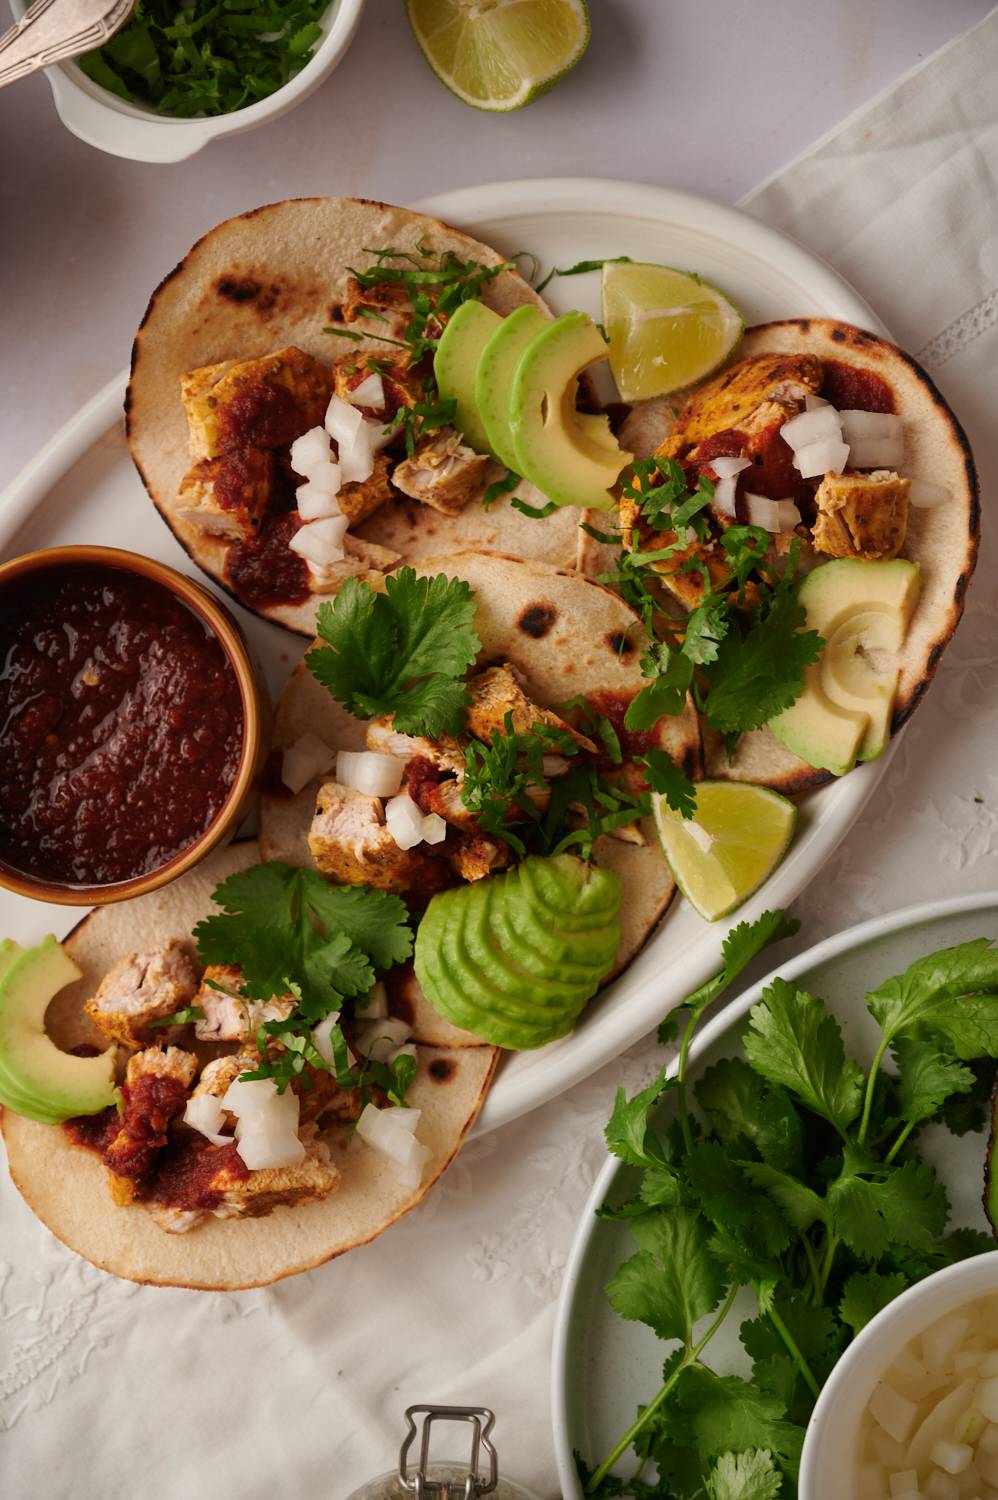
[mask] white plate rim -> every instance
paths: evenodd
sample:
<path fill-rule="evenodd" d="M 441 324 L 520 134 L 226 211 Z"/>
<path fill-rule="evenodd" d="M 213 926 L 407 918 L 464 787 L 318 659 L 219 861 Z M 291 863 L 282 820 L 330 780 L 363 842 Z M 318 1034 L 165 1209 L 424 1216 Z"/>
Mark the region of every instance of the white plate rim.
<path fill-rule="evenodd" d="M 761 997 L 763 990 L 779 976 L 792 983 L 805 973 L 833 961 L 871 941 L 950 916 L 970 915 L 980 910 L 998 908 L 998 888 L 987 892 L 950 897 L 919 903 L 867 919 L 831 935 L 772 968 L 766 975 L 731 1000 L 696 1034 L 689 1050 L 689 1065 L 693 1067 L 734 1028 L 738 1026 Z M 576 1473 L 569 1429 L 568 1399 L 571 1377 L 568 1360 L 571 1327 L 577 1288 L 590 1242 L 599 1224 L 594 1212 L 604 1202 L 617 1175 L 628 1168 L 609 1152 L 586 1200 L 569 1251 L 555 1315 L 550 1386 L 553 1441 L 564 1500 L 584 1500 Z"/>
<path fill-rule="evenodd" d="M 634 218 L 704 234 L 775 267 L 791 281 L 804 283 L 810 296 L 845 320 L 885 333 L 882 322 L 839 274 L 789 237 L 736 209 L 686 192 L 625 181 L 580 177 L 542 177 L 465 187 L 424 199 L 412 207 L 474 231 L 515 215 L 592 214 L 595 236 L 614 233 L 613 222 Z M 472 1134 L 481 1135 L 515 1119 L 580 1082 L 646 1035 L 668 1007 L 718 967 L 721 943 L 731 923 L 722 922 L 706 928 L 694 954 L 685 958 L 682 982 L 664 996 L 661 976 L 649 975 L 636 982 L 624 1006 L 609 1007 L 560 1046 L 551 1067 L 513 1074 L 503 1069 L 489 1094 Z M 0 552 L 48 493 L 109 429 L 120 422 L 128 371 L 118 373 L 51 438 L 0 495 Z M 834 818 L 809 831 L 755 896 L 741 907 L 733 920 L 753 920 L 767 906 L 788 905 L 820 870 L 858 818 L 896 752 L 900 736 L 895 736 L 885 756 L 861 766 L 824 793 L 840 801 Z M 662 928 L 650 938 L 650 946 L 661 939 Z M 150 522 L 161 525 L 150 505 Z"/>

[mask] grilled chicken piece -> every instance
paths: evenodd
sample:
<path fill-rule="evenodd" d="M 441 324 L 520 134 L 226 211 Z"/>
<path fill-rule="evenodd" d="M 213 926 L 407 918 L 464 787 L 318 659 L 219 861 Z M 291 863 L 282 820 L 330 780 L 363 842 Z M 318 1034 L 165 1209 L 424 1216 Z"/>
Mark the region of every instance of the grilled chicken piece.
<path fill-rule="evenodd" d="M 355 276 L 347 279 L 346 289 L 339 313 L 343 322 L 362 320 L 371 335 L 396 337 L 407 329 L 411 316 L 411 306 L 406 285 L 394 280 L 362 286 Z M 375 313 L 377 317 L 365 317 L 364 313 Z"/>
<path fill-rule="evenodd" d="M 475 829 L 475 820 L 462 801 L 465 762 L 463 752 L 455 739 L 445 734 L 437 741 L 401 733 L 393 729 L 393 715 L 383 715 L 369 721 L 366 734 L 367 749 L 398 758 L 407 764 L 407 785 L 410 794 L 424 812 L 435 812 L 457 828 Z"/>
<path fill-rule="evenodd" d="M 817 550 L 837 558 L 889 559 L 897 556 L 904 544 L 908 518 L 910 481 L 889 470 L 878 470 L 868 473 L 826 474 L 815 495 L 818 512 L 812 531 L 813 543 Z"/>
<path fill-rule="evenodd" d="M 455 872 L 465 881 L 472 882 L 484 878 L 509 865 L 511 857 L 509 847 L 480 834 L 462 833 L 451 848 L 446 849 L 446 856 Z"/>
<path fill-rule="evenodd" d="M 159 1153 L 168 1143 L 169 1126 L 184 1110 L 198 1064 L 195 1054 L 173 1046 L 163 1049 L 152 1047 L 135 1054 L 129 1059 L 122 1091 L 121 1129 L 102 1157 L 111 1175 L 111 1195 L 118 1204 L 128 1204 L 137 1196 Z"/>
<path fill-rule="evenodd" d="M 355 537 L 348 531 L 341 540 L 346 555 L 341 561 L 323 566 L 307 559 L 310 589 L 314 594 L 335 591 L 349 577 L 361 576 L 366 573 L 387 571 L 399 561 L 401 555 L 394 550 L 359 537 Z"/>
<path fill-rule="evenodd" d="M 199 460 L 184 477 L 178 493 L 178 518 L 202 531 L 228 538 L 246 537 L 254 533 L 269 502 L 274 478 L 274 456 L 272 452 L 251 448 L 230 450 L 219 457 Z"/>
<path fill-rule="evenodd" d="M 377 454 L 374 469 L 368 480 L 352 482 L 341 487 L 336 496 L 341 511 L 347 517 L 351 528 L 360 524 L 392 497 L 392 489 L 389 479 L 389 460 L 386 454 Z"/>
<path fill-rule="evenodd" d="M 676 457 L 695 456 L 696 447 L 706 439 L 724 431 L 734 430 L 748 435 L 762 432 L 776 423 L 781 424 L 801 410 L 807 395 L 817 393 L 824 377 L 820 358 L 811 354 L 790 354 L 774 353 L 750 356 L 737 362 L 694 393 L 682 408 L 675 427 L 658 451 L 665 456 Z"/>
<path fill-rule="evenodd" d="M 397 463 L 392 476 L 393 484 L 403 493 L 444 514 L 458 515 L 471 500 L 481 498 L 495 471 L 495 465 L 489 456 L 479 454 L 463 442 L 461 435 L 453 427 L 444 427 L 419 443 L 413 456 Z"/>
<path fill-rule="evenodd" d="M 439 863 L 416 848 L 404 852 L 395 842 L 384 823 L 383 800 L 328 781 L 320 788 L 308 837 L 309 847 L 319 871 L 338 882 L 350 884 L 365 883 L 376 888 L 402 893 L 424 888 L 431 879 L 434 890 L 439 887 Z"/>
<path fill-rule="evenodd" d="M 195 1021 L 195 1034 L 198 1040 L 215 1042 L 252 1041 L 261 1025 L 269 1021 L 287 1019 L 298 1002 L 290 995 L 265 1001 L 252 1000 L 241 996 L 241 970 L 234 966 L 209 965 L 205 971 L 194 1003 L 204 1011 L 204 1017 Z M 213 985 L 222 985 L 225 991 L 217 989 Z"/>
<path fill-rule="evenodd" d="M 507 733 L 506 718 L 509 714 L 512 733 L 525 733 L 538 724 L 565 731 L 582 750 L 595 755 L 597 748 L 593 741 L 576 730 L 553 711 L 541 708 L 531 702 L 524 690 L 512 665 L 508 662 L 488 669 L 471 678 L 467 685 L 472 701 L 467 713 L 467 728 L 470 734 L 487 744 L 491 744 L 493 733 L 497 730 L 502 736 Z"/>
<path fill-rule="evenodd" d="M 195 963 L 179 941 L 168 941 L 148 951 L 127 955 L 105 975 L 94 996 L 85 1002 L 85 1010 L 98 1029 L 111 1040 L 134 1048 L 152 1041 L 157 1033 L 152 1024 L 191 1004 L 199 982 Z"/>
<path fill-rule="evenodd" d="M 254 447 L 267 450 L 283 447 L 322 422 L 333 388 L 332 373 L 324 365 L 294 346 L 244 361 L 229 361 L 200 368 L 180 376 L 181 397 L 187 412 L 193 457 L 212 459 L 229 450 Z"/>
<path fill-rule="evenodd" d="M 380 406 L 365 406 L 360 409 L 367 420 L 377 419 L 387 424 L 403 406 L 411 408 L 424 399 L 427 381 L 425 374 L 411 365 L 407 351 L 397 351 L 392 354 L 345 354 L 333 362 L 335 393 L 350 402 L 353 392 L 371 375 L 377 374 L 381 380 L 385 399 Z"/>

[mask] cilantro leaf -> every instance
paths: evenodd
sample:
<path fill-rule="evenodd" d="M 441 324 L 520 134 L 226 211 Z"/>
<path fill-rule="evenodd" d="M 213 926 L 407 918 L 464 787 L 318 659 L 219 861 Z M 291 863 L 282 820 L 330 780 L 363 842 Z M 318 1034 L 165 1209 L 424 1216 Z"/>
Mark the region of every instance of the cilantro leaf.
<path fill-rule="evenodd" d="M 907 1278 L 900 1272 L 883 1274 L 870 1270 L 851 1275 L 845 1284 L 839 1306 L 839 1316 L 857 1334 L 880 1311 L 904 1291 L 907 1285 Z"/>
<path fill-rule="evenodd" d="M 686 819 L 693 818 L 696 810 L 696 789 L 691 781 L 667 753 L 661 749 L 651 748 L 645 757 L 639 757 L 636 763 L 644 768 L 645 778 L 652 789 L 664 797 L 668 806 Z"/>
<path fill-rule="evenodd" d="M 660 642 L 645 653 L 641 664 L 643 675 L 653 679 L 637 693 L 628 705 L 623 723 L 628 731 L 639 732 L 652 728 L 662 717 L 681 714 L 685 708 L 687 694 L 693 679 L 693 664 L 688 657 Z"/>
<path fill-rule="evenodd" d="M 770 1082 L 782 1085 L 798 1096 L 807 1107 L 830 1122 L 842 1135 L 859 1111 L 862 1097 L 863 1075 L 858 1065 L 845 1054 L 840 1027 L 821 1001 L 778 977 L 764 992 L 762 1001 L 751 1010 L 749 1028 L 742 1041 L 749 1064 Z"/>
<path fill-rule="evenodd" d="M 933 1116 L 951 1095 L 971 1093 L 976 1079 L 970 1068 L 941 1054 L 935 1044 L 899 1036 L 891 1048 L 899 1071 L 897 1086 L 898 1105 L 903 1119 L 910 1124 L 916 1125 Z"/>
<path fill-rule="evenodd" d="M 730 985 L 767 946 L 797 932 L 800 924 L 781 909 L 763 912 L 753 923 L 743 921 L 730 930 L 722 945 L 723 969 L 686 997 L 682 1004 L 697 1016 Z"/>
<path fill-rule="evenodd" d="M 471 588 L 464 580 L 445 577 L 421 578 L 409 567 L 386 578 L 386 593 L 380 593 L 355 579 L 348 579 L 333 601 L 322 604 L 318 615 L 318 635 L 328 644 L 310 651 L 304 660 L 315 676 L 347 710 L 364 719 L 393 712 L 398 731 L 438 738 L 443 732 L 459 733 L 468 699 L 462 678 L 482 647 L 474 629 L 475 603 Z"/>
<path fill-rule="evenodd" d="M 765 1449 L 747 1449 L 738 1454 L 730 1453 L 721 1454 L 706 1479 L 705 1486 L 709 1500 L 777 1500 L 781 1490 L 782 1476 L 775 1468 L 771 1453 Z"/>
<path fill-rule="evenodd" d="M 744 1164 L 744 1171 L 749 1180 L 769 1195 L 780 1207 L 789 1221 L 798 1232 L 803 1232 L 816 1222 L 828 1224 L 828 1212 L 825 1200 L 803 1181 L 787 1172 L 781 1171 L 765 1162 Z"/>
<path fill-rule="evenodd" d="M 679 1207 L 652 1213 L 632 1220 L 632 1231 L 641 1251 L 621 1266 L 606 1288 L 611 1305 L 622 1317 L 647 1323 L 660 1338 L 690 1342 L 694 1323 L 717 1307 L 725 1290 L 725 1275 L 708 1250 L 709 1227 L 701 1215 L 691 1208 Z"/>
<path fill-rule="evenodd" d="M 827 1199 L 835 1232 L 854 1252 L 868 1260 L 876 1260 L 892 1245 L 906 1246 L 919 1251 L 928 1251 L 945 1227 L 948 1211 L 945 1191 L 928 1165 L 910 1159 L 895 1167 L 882 1167 L 852 1149 L 847 1151 L 842 1174 L 829 1185 Z"/>
<path fill-rule="evenodd" d="M 817 632 L 802 629 L 807 617 L 794 592 L 788 589 L 774 594 L 767 612 L 757 617 L 743 638 L 737 631 L 729 632 L 719 644 L 716 658 L 703 668 L 707 682 L 706 717 L 713 728 L 726 735 L 758 728 L 795 701 L 803 692 L 805 668 L 819 658 L 825 642 Z"/>
<path fill-rule="evenodd" d="M 939 1119 L 952 1134 L 960 1136 L 982 1129 L 989 1113 L 991 1097 L 995 1086 L 995 1066 L 991 1058 L 972 1059 L 968 1066 L 974 1080 L 970 1090 L 964 1095 L 953 1094 L 939 1109 Z"/>
<path fill-rule="evenodd" d="M 935 1034 L 945 1039 L 949 1051 L 964 1062 L 981 1056 L 998 1057 L 998 947 L 993 947 L 989 939 L 982 938 L 936 952 L 916 961 L 901 975 L 888 980 L 867 996 L 868 1007 L 889 1041 L 896 1037 Z"/>
<path fill-rule="evenodd" d="M 734 1376 L 719 1376 L 702 1364 L 687 1366 L 676 1385 L 676 1401 L 689 1437 L 701 1458 L 709 1460 L 726 1453 L 764 1447 L 780 1457 L 790 1471 L 795 1474 L 803 1441 L 803 1429 L 783 1419 L 785 1408 L 778 1398 L 759 1390 L 753 1383 Z"/>
<path fill-rule="evenodd" d="M 718 1141 L 701 1141 L 694 1144 L 686 1159 L 685 1166 L 690 1188 L 700 1203 L 706 1216 L 719 1228 L 734 1228 L 749 1246 L 758 1244 L 766 1255 L 776 1255 L 790 1245 L 791 1229 L 775 1201 L 760 1196 L 740 1163 L 733 1159 Z"/>
<path fill-rule="evenodd" d="M 683 654 L 695 664 L 705 665 L 716 660 L 721 641 L 727 636 L 731 628 L 731 604 L 725 596 L 711 594 L 691 612 L 685 623 L 683 645 Z"/>
<path fill-rule="evenodd" d="M 753 1145 L 764 1162 L 788 1172 L 801 1172 L 803 1132 L 800 1119 L 784 1089 L 771 1087 L 740 1058 L 724 1058 L 703 1072 L 695 1085 L 695 1095 L 720 1141 L 730 1147 L 743 1143 Z"/>
<path fill-rule="evenodd" d="M 607 1146 L 610 1152 L 632 1166 L 658 1168 L 664 1164 L 663 1153 L 648 1124 L 648 1117 L 651 1110 L 664 1093 L 674 1085 L 663 1069 L 648 1087 L 628 1099 L 623 1088 L 617 1087 L 612 1115 L 604 1131 Z"/>

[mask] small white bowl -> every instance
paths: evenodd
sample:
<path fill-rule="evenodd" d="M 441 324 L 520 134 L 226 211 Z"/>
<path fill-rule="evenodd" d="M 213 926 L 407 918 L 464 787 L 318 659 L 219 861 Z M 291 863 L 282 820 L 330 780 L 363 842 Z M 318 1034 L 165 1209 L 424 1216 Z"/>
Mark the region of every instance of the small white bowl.
<path fill-rule="evenodd" d="M 81 139 L 113 155 L 151 163 L 177 162 L 191 157 L 212 140 L 246 131 L 283 115 L 307 97 L 329 75 L 349 48 L 366 0 L 332 0 L 320 23 L 323 33 L 308 64 L 274 94 L 240 110 L 217 116 L 178 119 L 163 115 L 146 106 L 125 101 L 96 84 L 72 61 L 45 69 L 58 114 L 69 130 Z M 15 19 L 19 19 L 27 7 L 25 0 L 10 0 Z"/>
<path fill-rule="evenodd" d="M 941 1270 L 913 1286 L 882 1310 L 859 1334 L 835 1366 L 818 1399 L 807 1428 L 800 1467 L 799 1500 L 841 1500 L 851 1493 L 851 1481 L 858 1464 L 859 1428 L 869 1400 L 878 1381 L 909 1341 L 942 1317 L 979 1298 L 998 1294 L 998 1251 L 978 1255 Z"/>

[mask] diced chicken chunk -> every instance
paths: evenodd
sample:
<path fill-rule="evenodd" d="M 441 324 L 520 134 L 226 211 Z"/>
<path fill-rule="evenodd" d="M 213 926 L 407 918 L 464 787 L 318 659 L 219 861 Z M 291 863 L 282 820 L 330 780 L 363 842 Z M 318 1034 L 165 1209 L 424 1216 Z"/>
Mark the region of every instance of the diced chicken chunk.
<path fill-rule="evenodd" d="M 254 448 L 229 450 L 219 457 L 199 460 L 181 482 L 176 513 L 179 519 L 203 532 L 228 538 L 248 537 L 257 528 L 269 502 L 274 479 L 274 456 L 272 452 Z"/>
<path fill-rule="evenodd" d="M 374 470 L 367 480 L 354 482 L 343 485 L 337 494 L 336 498 L 342 512 L 347 518 L 351 528 L 358 526 L 392 497 L 392 488 L 389 479 L 389 460 L 386 454 L 379 454 L 375 459 Z"/>
<path fill-rule="evenodd" d="M 256 1070 L 259 1060 L 256 1054 L 247 1052 L 224 1055 L 210 1060 L 202 1069 L 196 1085 L 192 1092 L 192 1098 L 208 1095 L 221 1099 L 231 1084 L 244 1072 Z"/>
<path fill-rule="evenodd" d="M 493 461 L 486 455 L 479 454 L 463 442 L 461 435 L 454 428 L 444 427 L 419 443 L 413 456 L 397 463 L 392 477 L 395 487 L 407 495 L 434 509 L 449 515 L 459 514 L 469 502 L 482 496 L 494 471 Z"/>
<path fill-rule="evenodd" d="M 111 1040 L 131 1047 L 142 1046 L 157 1035 L 153 1024 L 190 1005 L 198 985 L 198 971 L 192 958 L 178 941 L 168 941 L 150 950 L 129 955 L 120 961 L 105 975 L 94 996 L 85 1002 L 85 1010 L 98 1029 Z"/>
<path fill-rule="evenodd" d="M 195 1022 L 195 1035 L 199 1040 L 216 1042 L 231 1041 L 246 1042 L 254 1039 L 260 1026 L 269 1021 L 286 1020 L 298 1002 L 290 995 L 265 1001 L 249 999 L 241 995 L 241 973 L 237 967 L 211 965 L 206 970 L 194 1002 L 205 1014 Z"/>
<path fill-rule="evenodd" d="M 486 877 L 507 866 L 510 862 L 510 850 L 506 844 L 497 842 L 483 835 L 466 833 L 461 835 L 447 852 L 447 857 L 452 867 L 462 880 L 472 882 Z"/>
<path fill-rule="evenodd" d="M 159 1153 L 168 1143 L 169 1126 L 184 1110 L 198 1064 L 194 1054 L 173 1046 L 164 1049 L 150 1048 L 133 1055 L 129 1060 L 122 1090 L 121 1129 L 102 1157 L 111 1174 L 112 1197 L 120 1204 L 127 1204 L 137 1196 Z"/>
<path fill-rule="evenodd" d="M 402 407 L 412 408 L 425 397 L 426 379 L 424 374 L 410 363 L 408 353 L 397 350 L 393 355 L 375 354 L 346 354 L 334 361 L 333 370 L 336 395 L 350 402 L 354 392 L 373 374 L 381 379 L 384 400 L 380 405 L 366 405 L 362 408 L 365 418 L 389 422 Z"/>
<path fill-rule="evenodd" d="M 400 554 L 394 550 L 355 536 L 348 531 L 343 537 L 342 545 L 346 555 L 342 560 L 329 564 L 321 564 L 307 558 L 310 590 L 314 593 L 332 592 L 338 589 L 347 578 L 362 576 L 366 573 L 387 571 L 399 561 Z"/>
<path fill-rule="evenodd" d="M 751 434 L 761 432 L 776 422 L 782 423 L 800 411 L 807 395 L 818 393 L 823 377 L 822 361 L 816 356 L 808 353 L 794 354 L 771 353 L 754 355 L 740 360 L 694 392 L 682 409 L 674 429 L 659 449 L 659 453 L 671 457 L 686 456 L 707 438 L 728 430 Z"/>
<path fill-rule="evenodd" d="M 438 741 L 402 733 L 394 729 L 394 715 L 380 715 L 368 721 L 366 733 L 366 748 L 407 762 L 415 756 L 423 757 L 444 771 L 450 771 L 457 775 L 464 774 L 464 757 L 458 742 L 448 735 L 442 735 Z"/>
<path fill-rule="evenodd" d="M 350 276 L 347 281 L 345 293 L 339 310 L 341 319 L 345 322 L 361 321 L 371 336 L 394 337 L 406 329 L 411 317 L 411 308 L 408 291 L 404 283 L 393 280 L 362 286 L 356 277 Z"/>
<path fill-rule="evenodd" d="M 366 795 L 333 782 L 327 782 L 320 789 L 308 837 L 309 848 L 319 871 L 342 883 L 364 883 L 380 889 L 403 893 L 424 888 L 429 878 L 437 875 L 437 862 L 417 848 L 405 851 L 399 848 L 384 823 L 384 808 L 380 798 Z"/>
<path fill-rule="evenodd" d="M 333 389 L 332 373 L 326 366 L 292 345 L 283 349 L 244 361 L 228 361 L 181 375 L 181 397 L 187 412 L 192 454 L 197 458 L 214 458 L 231 449 L 258 448 L 268 450 L 285 446 L 322 421 Z"/>
<path fill-rule="evenodd" d="M 814 548 L 833 557 L 871 560 L 895 558 L 905 543 L 908 516 L 910 481 L 889 470 L 878 470 L 870 473 L 827 474 L 816 492 L 817 515 L 812 532 Z"/>
<path fill-rule="evenodd" d="M 471 702 L 467 715 L 467 728 L 470 734 L 487 744 L 491 744 L 494 731 L 507 734 L 507 715 L 512 733 L 525 733 L 538 724 L 562 730 L 582 749 L 590 753 L 596 753 L 596 746 L 590 739 L 576 730 L 551 710 L 541 708 L 530 701 L 518 679 L 515 669 L 509 662 L 475 675 L 467 684 Z"/>

